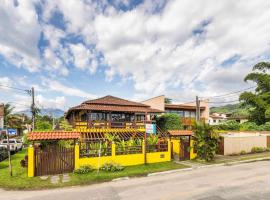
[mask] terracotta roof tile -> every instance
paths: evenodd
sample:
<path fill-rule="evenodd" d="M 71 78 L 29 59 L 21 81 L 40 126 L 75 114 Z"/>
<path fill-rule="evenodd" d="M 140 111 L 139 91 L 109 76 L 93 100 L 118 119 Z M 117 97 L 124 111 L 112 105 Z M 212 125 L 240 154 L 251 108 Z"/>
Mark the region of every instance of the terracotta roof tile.
<path fill-rule="evenodd" d="M 72 139 L 76 139 L 80 138 L 80 134 L 79 132 L 75 132 L 57 131 L 51 131 L 47 132 L 32 132 L 28 135 L 28 139 L 31 141 L 38 140 L 57 140 Z"/>
<path fill-rule="evenodd" d="M 172 136 L 192 136 L 193 135 L 193 131 L 189 130 L 170 130 L 168 131 L 171 137 Z"/>
<path fill-rule="evenodd" d="M 108 95 L 107 96 L 100 98 L 92 100 L 89 100 L 82 103 L 85 104 L 96 104 L 113 105 L 130 106 L 149 107 L 148 105 L 137 102 L 131 101 L 124 99 Z"/>
<path fill-rule="evenodd" d="M 106 96 L 101 98 L 93 100 L 86 101 L 79 105 L 74 107 L 70 108 L 67 113 L 66 116 L 68 116 L 72 110 L 86 110 L 105 111 L 112 111 L 129 112 L 156 113 L 163 113 L 163 111 L 157 109 L 153 109 L 148 105 L 123 99 L 116 97 L 110 96 Z"/>

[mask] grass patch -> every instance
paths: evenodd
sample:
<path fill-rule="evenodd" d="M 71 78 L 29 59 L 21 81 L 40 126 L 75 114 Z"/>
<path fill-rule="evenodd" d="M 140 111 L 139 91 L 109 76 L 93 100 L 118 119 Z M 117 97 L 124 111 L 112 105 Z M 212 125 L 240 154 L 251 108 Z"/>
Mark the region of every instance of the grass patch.
<path fill-rule="evenodd" d="M 76 174 L 70 173 L 71 181 L 66 183 L 50 184 L 50 177 L 46 180 L 42 180 L 38 177 L 30 178 L 27 177 L 27 168 L 23 168 L 20 166 L 20 162 L 24 157 L 26 153 L 26 149 L 12 156 L 13 174 L 12 178 L 9 175 L 8 160 L 0 162 L 0 187 L 7 189 L 16 189 L 27 190 L 51 188 L 79 185 L 83 185 L 109 181 L 116 178 L 125 177 L 133 177 L 144 176 L 150 173 L 158 172 L 177 169 L 185 168 L 189 167 L 184 165 L 173 162 L 153 163 L 155 164 L 140 165 L 127 167 L 122 171 L 112 172 L 108 172 L 100 171 L 98 174 L 96 170 L 87 174 Z M 59 178 L 62 180 L 62 177 Z"/>

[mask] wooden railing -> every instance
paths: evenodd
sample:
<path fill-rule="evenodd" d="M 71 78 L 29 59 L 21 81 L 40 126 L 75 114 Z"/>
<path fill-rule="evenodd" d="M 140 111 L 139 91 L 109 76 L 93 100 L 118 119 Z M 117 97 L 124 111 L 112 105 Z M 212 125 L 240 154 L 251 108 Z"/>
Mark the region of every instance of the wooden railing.
<path fill-rule="evenodd" d="M 146 123 L 156 123 L 153 121 L 77 121 L 74 123 L 74 127 L 77 128 L 135 128 L 137 129 L 144 128 Z"/>

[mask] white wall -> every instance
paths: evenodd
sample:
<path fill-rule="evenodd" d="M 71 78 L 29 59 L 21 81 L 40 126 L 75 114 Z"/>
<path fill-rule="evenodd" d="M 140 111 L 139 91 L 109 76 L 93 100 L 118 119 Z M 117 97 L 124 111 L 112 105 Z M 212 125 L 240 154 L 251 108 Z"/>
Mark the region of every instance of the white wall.
<path fill-rule="evenodd" d="M 242 152 L 240 151 L 244 151 L 247 153 L 251 152 L 252 148 L 255 147 L 262 147 L 266 148 L 267 146 L 267 136 L 261 135 L 257 135 L 259 136 L 240 136 L 224 137 L 224 155 L 238 154 Z"/>

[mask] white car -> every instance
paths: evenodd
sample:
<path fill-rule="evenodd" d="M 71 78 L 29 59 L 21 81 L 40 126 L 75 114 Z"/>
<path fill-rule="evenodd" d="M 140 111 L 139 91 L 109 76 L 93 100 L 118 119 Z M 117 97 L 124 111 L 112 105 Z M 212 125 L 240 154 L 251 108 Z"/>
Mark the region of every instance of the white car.
<path fill-rule="evenodd" d="M 23 146 L 23 144 L 20 140 L 14 139 L 9 139 L 10 149 L 11 152 L 16 152 L 20 150 L 22 150 Z M 3 140 L 0 144 L 0 146 L 2 146 L 6 148 L 7 148 L 8 144 L 8 140 L 7 139 Z"/>

